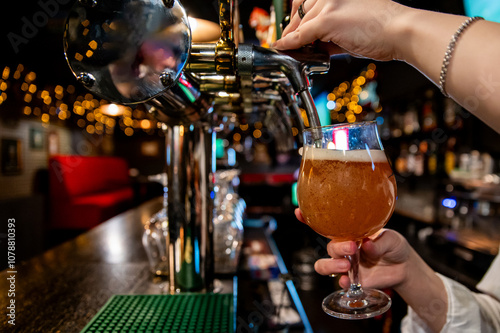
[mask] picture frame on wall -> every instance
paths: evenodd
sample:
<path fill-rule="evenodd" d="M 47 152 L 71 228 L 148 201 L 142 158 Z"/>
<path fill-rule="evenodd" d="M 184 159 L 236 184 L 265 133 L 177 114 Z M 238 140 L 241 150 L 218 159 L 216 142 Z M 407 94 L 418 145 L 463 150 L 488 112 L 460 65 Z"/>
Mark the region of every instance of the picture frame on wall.
<path fill-rule="evenodd" d="M 44 147 L 44 134 L 42 130 L 40 129 L 34 128 L 30 128 L 29 139 L 29 143 L 30 149 L 37 150 L 42 150 Z"/>
<path fill-rule="evenodd" d="M 22 160 L 21 145 L 21 141 L 17 139 L 3 138 L 1 140 L 1 170 L 2 174 L 7 175 L 19 175 L 22 171 Z"/>
<path fill-rule="evenodd" d="M 60 152 L 60 141 L 58 133 L 54 131 L 50 131 L 52 132 L 49 132 L 47 137 L 48 155 L 49 157 L 54 155 L 58 155 Z"/>

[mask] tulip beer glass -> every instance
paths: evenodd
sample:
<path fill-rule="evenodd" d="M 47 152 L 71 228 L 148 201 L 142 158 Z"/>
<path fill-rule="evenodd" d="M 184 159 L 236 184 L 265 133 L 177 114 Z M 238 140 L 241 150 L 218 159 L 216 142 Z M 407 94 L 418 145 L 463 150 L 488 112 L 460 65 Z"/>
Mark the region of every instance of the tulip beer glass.
<path fill-rule="evenodd" d="M 297 191 L 299 206 L 306 223 L 319 234 L 338 242 L 351 240 L 357 243 L 358 249 L 355 255 L 347 257 L 351 263 L 349 275 L 351 281 L 348 289 L 335 292 L 324 299 L 322 306 L 326 313 L 335 317 L 347 319 L 360 319 L 373 317 L 387 311 L 391 305 L 391 299 L 382 291 L 362 288 L 358 278 L 359 250 L 363 239 L 377 232 L 386 224 L 393 212 L 396 198 L 396 181 L 381 144 L 375 121 L 351 124 L 342 124 L 308 129 L 304 131 L 304 144 Z"/>

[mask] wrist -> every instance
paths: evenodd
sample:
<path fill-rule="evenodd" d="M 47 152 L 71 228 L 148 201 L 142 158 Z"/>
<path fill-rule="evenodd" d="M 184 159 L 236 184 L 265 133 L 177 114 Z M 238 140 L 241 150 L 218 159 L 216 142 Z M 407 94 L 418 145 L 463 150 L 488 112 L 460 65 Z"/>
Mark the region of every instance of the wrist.
<path fill-rule="evenodd" d="M 442 280 L 424 261 L 412 248 L 412 252 L 406 266 L 406 276 L 400 284 L 393 288 L 415 312 L 433 331 L 439 332 L 446 323 L 448 304 L 448 298 L 446 289 Z"/>
<path fill-rule="evenodd" d="M 420 268 L 421 264 L 421 259 L 418 255 L 413 248 L 410 248 L 410 253 L 407 260 L 404 263 L 402 278 L 400 282 L 393 287 L 394 290 L 403 297 L 404 293 L 414 286 L 417 281 L 415 281 L 415 278 L 422 274 Z"/>
<path fill-rule="evenodd" d="M 395 17 L 390 26 L 390 31 L 389 35 L 390 43 L 392 43 L 392 47 L 393 59 L 407 62 L 411 62 L 411 54 L 412 50 L 410 40 L 411 42 L 415 25 L 418 19 L 418 10 L 413 8 L 398 4 L 396 4 L 397 15 Z"/>

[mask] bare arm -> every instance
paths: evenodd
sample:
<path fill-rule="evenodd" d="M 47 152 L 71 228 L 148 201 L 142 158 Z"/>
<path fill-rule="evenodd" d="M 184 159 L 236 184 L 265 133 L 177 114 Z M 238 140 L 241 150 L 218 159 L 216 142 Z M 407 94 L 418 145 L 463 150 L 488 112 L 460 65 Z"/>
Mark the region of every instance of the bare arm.
<path fill-rule="evenodd" d="M 274 45 L 279 49 L 289 49 L 298 48 L 317 40 L 330 41 L 352 54 L 379 60 L 397 59 L 409 63 L 437 84 L 445 52 L 454 33 L 466 19 L 466 17 L 427 11 L 411 8 L 386 0 L 307 0 L 304 4 L 306 16 L 302 19 L 294 12 L 289 27 L 284 31 L 283 38 Z M 479 21 L 474 23 L 463 33 L 456 46 L 448 71 L 446 86 L 447 93 L 466 109 L 474 114 L 498 132 L 500 132 L 500 50 L 500 24 L 486 21 Z M 297 7 L 303 0 L 294 0 L 294 11 Z"/>
<path fill-rule="evenodd" d="M 461 105 L 497 131 L 500 132 L 500 62 L 500 24 L 486 21 L 476 21 L 462 35 L 458 41 L 448 69 L 448 73 L 445 87 L 449 95 Z M 415 67 L 435 83 L 438 84 L 441 67 L 445 52 L 452 36 L 461 24 L 465 21 L 466 17 L 412 9 L 408 9 L 402 24 L 399 41 L 396 46 L 397 58 L 405 61 Z"/>

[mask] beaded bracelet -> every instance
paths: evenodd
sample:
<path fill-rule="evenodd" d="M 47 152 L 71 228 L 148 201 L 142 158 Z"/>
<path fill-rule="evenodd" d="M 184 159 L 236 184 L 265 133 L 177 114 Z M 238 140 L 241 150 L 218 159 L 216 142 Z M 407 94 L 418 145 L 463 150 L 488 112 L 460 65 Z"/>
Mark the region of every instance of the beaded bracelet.
<path fill-rule="evenodd" d="M 445 54 L 442 65 L 440 74 L 439 83 L 439 87 L 442 93 L 445 97 L 449 97 L 445 89 L 446 78 L 449 64 L 453 54 L 456 44 L 458 40 L 461 36 L 464 31 L 474 22 L 480 20 L 485 20 L 481 17 L 477 16 L 473 17 L 467 19 L 458 29 L 452 37 Z"/>

